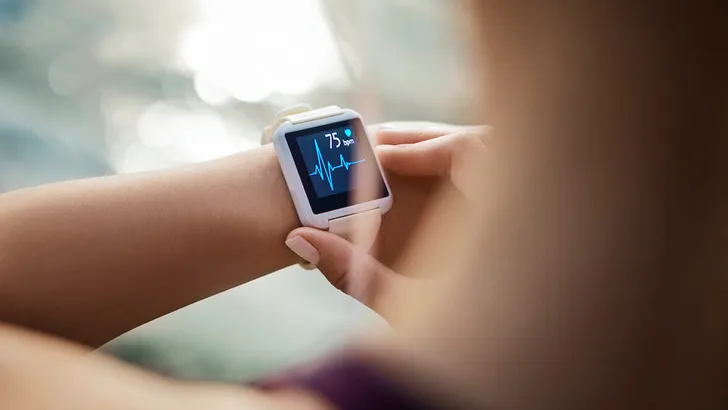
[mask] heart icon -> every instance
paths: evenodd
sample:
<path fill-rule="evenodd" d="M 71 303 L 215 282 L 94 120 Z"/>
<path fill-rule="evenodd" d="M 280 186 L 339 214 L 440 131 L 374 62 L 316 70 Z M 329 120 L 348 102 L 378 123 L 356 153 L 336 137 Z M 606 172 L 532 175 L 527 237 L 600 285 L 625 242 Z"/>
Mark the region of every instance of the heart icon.
<path fill-rule="evenodd" d="M 349 129 L 345 129 L 345 133 L 347 137 L 351 137 L 352 135 L 352 131 Z"/>

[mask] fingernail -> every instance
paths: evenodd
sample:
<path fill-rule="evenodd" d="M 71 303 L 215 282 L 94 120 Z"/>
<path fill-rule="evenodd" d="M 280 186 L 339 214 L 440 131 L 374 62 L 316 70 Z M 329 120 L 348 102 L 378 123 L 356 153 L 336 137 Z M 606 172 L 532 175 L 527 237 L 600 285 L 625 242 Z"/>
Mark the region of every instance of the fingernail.
<path fill-rule="evenodd" d="M 286 246 L 290 249 L 297 255 L 308 262 L 314 265 L 317 265 L 320 259 L 320 254 L 318 250 L 309 242 L 300 236 L 295 236 L 285 241 Z"/>

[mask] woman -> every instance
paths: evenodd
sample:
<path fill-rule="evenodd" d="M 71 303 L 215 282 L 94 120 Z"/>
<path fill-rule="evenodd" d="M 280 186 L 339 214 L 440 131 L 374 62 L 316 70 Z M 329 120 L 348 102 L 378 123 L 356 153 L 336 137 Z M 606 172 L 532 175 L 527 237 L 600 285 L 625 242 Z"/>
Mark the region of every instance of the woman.
<path fill-rule="evenodd" d="M 78 360 L 80 350 L 10 327 L 0 334 L 0 393 L 10 408 L 230 409 L 247 408 L 726 408 L 726 386 L 725 231 L 726 131 L 726 70 L 725 30 L 720 6 L 698 2 L 593 2 L 554 3 L 477 2 L 476 13 L 487 79 L 487 106 L 482 113 L 498 134 L 487 146 L 476 136 L 381 132 L 379 154 L 385 168 L 414 175 L 449 175 L 454 182 L 438 189 L 406 252 L 398 258 L 397 274 L 335 237 L 296 226 L 292 206 L 264 209 L 285 196 L 282 185 L 237 171 L 243 157 L 165 173 L 68 184 L 17 193 L 2 198 L 5 252 L 2 259 L 3 319 L 95 345 L 147 319 L 295 261 L 282 243 L 295 238 L 293 247 L 303 257 L 317 263 L 334 284 L 368 274 L 377 286 L 357 296 L 383 313 L 394 327 L 391 333 L 372 336 L 306 372 L 287 375 L 251 389 L 170 382 L 104 359 Z M 48 301 L 60 272 L 73 277 L 74 287 L 109 288 L 84 300 Z M 245 154 L 244 161 L 273 172 L 272 153 L 262 149 Z M 416 203 L 423 191 L 411 190 L 410 182 L 392 187 L 401 207 L 403 196 Z M 239 187 L 258 189 L 264 200 L 241 212 L 246 192 Z M 114 256 L 120 265 L 99 279 L 98 267 Z M 234 269 L 243 265 L 235 251 L 251 247 L 243 277 Z M 194 274 L 210 263 L 219 271 L 214 280 Z M 50 222 L 67 235 L 62 242 L 47 232 Z M 81 229 L 72 220 L 80 213 L 94 224 Z M 135 297 L 147 303 L 131 306 L 114 304 Z M 134 250 L 161 243 L 163 249 L 138 253 Z M 109 209 L 127 208 L 128 214 L 106 216 Z M 168 204 L 170 194 L 190 202 Z M 383 234 L 382 251 L 394 248 Z M 178 255 L 184 251 L 193 256 L 183 264 Z M 84 305 L 99 309 L 90 316 Z M 387 229 L 407 232 L 404 225 Z"/>

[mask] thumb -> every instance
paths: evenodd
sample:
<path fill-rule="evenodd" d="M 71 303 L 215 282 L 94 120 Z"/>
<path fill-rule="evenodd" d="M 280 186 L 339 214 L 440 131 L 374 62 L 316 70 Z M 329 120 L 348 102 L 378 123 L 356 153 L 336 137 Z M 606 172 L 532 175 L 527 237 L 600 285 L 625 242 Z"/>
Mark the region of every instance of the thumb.
<path fill-rule="evenodd" d="M 332 285 L 373 309 L 376 300 L 382 293 L 389 292 L 405 279 L 376 260 L 370 255 L 339 236 L 329 232 L 311 228 L 304 227 L 293 230 L 287 237 L 286 244 L 290 249 L 300 257 L 316 266 Z"/>

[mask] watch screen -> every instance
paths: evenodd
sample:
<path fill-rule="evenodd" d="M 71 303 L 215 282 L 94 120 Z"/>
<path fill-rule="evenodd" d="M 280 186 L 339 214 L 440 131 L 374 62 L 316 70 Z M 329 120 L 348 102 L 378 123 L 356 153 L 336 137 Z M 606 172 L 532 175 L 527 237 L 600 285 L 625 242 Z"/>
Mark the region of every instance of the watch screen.
<path fill-rule="evenodd" d="M 353 119 L 286 134 L 286 140 L 313 211 L 317 214 L 385 197 L 389 195 L 376 161 L 373 150 L 359 119 Z"/>

